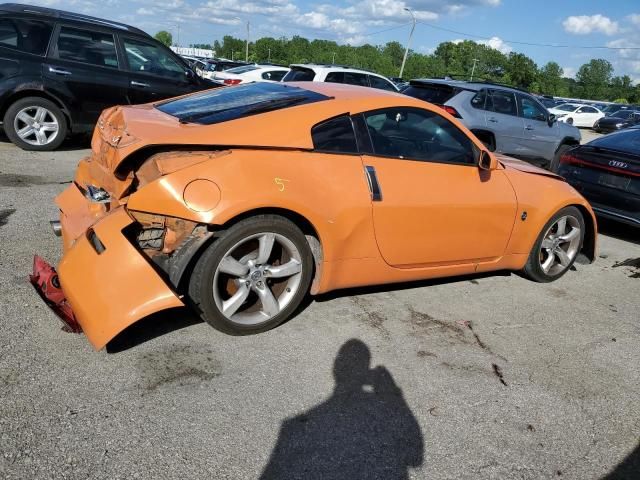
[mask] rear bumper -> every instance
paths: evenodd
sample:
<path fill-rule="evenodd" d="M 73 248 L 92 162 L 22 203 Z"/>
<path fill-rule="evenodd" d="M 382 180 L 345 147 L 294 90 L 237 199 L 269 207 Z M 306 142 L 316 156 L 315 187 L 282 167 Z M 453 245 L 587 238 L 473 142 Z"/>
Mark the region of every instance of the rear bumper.
<path fill-rule="evenodd" d="M 98 350 L 102 348 L 119 333 L 138 320 L 153 313 L 169 308 L 183 306 L 184 304 L 124 235 L 123 230 L 134 222 L 123 207 L 119 207 L 97 219 L 88 213 L 87 198 L 80 198 L 72 191 L 61 194 L 63 201 L 58 200 L 59 205 L 70 208 L 61 212 L 61 222 L 65 247 L 65 253 L 58 267 L 58 271 L 61 287 L 68 302 L 71 306 L 76 319 L 92 345 Z M 91 242 L 87 236 L 94 234 L 105 249 L 97 249 L 95 239 Z M 68 198 L 76 198 L 71 203 Z"/>

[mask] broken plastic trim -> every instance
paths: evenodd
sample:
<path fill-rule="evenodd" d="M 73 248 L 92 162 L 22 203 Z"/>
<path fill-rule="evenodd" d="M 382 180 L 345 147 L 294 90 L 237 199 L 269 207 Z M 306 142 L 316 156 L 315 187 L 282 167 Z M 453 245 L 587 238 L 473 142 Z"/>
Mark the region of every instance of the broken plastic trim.
<path fill-rule="evenodd" d="M 96 252 L 98 254 L 103 253 L 106 249 L 103 243 L 102 243 L 93 229 L 89 228 L 86 233 L 86 236 L 89 242 Z"/>

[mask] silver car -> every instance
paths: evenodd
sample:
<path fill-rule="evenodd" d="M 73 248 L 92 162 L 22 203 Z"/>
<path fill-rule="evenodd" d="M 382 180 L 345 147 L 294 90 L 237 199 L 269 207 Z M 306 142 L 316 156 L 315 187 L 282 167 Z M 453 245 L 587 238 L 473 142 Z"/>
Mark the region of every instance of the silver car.
<path fill-rule="evenodd" d="M 560 122 L 536 99 L 525 91 L 493 83 L 438 79 L 412 80 L 402 93 L 435 104 L 463 122 L 489 149 L 547 167 L 553 171 L 557 169 L 561 155 L 571 147 L 580 144 L 581 136 L 580 131 L 574 126 Z"/>

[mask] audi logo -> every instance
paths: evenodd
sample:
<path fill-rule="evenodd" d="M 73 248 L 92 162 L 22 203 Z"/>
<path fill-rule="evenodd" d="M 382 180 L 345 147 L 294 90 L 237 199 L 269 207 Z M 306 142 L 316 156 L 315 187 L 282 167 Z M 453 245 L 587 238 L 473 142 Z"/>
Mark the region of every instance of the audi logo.
<path fill-rule="evenodd" d="M 613 161 L 609 161 L 609 166 L 616 168 L 628 169 L 628 164 L 624 162 L 612 160 Z"/>

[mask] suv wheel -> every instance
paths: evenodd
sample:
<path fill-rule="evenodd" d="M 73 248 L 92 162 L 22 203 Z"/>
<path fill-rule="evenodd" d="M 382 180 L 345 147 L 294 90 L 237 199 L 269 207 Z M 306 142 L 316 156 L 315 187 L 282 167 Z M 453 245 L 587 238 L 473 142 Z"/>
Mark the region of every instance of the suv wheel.
<path fill-rule="evenodd" d="M 15 102 L 8 108 L 4 116 L 3 123 L 5 133 L 12 143 L 24 150 L 43 151 L 50 151 L 59 147 L 66 137 L 68 129 L 65 116 L 57 105 L 46 99 L 38 97 L 26 97 Z"/>
<path fill-rule="evenodd" d="M 549 170 L 554 173 L 558 171 L 560 162 L 562 155 L 573 147 L 572 145 L 562 144 L 558 148 L 549 166 Z"/>

